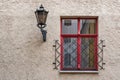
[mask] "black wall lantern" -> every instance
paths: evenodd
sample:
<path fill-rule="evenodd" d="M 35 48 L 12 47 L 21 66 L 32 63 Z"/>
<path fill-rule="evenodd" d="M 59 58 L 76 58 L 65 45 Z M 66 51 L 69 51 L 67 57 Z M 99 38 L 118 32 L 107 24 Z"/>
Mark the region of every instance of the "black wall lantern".
<path fill-rule="evenodd" d="M 37 27 L 40 28 L 41 32 L 43 36 L 43 41 L 46 41 L 46 37 L 47 31 L 42 28 L 45 28 L 46 26 L 46 22 L 48 11 L 46 11 L 42 5 L 35 11 L 35 13 L 37 21 Z"/>

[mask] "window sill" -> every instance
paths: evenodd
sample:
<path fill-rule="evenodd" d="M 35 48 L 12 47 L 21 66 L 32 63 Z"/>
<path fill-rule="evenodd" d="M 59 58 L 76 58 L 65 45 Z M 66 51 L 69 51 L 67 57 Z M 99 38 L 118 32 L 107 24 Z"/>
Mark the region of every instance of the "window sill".
<path fill-rule="evenodd" d="M 62 72 L 64 74 L 68 73 L 67 74 L 77 73 L 78 75 L 78 73 L 83 74 L 98 74 L 100 72 L 98 71 L 72 71 L 70 70 L 68 71 L 61 70 L 59 71 L 62 75 Z"/>

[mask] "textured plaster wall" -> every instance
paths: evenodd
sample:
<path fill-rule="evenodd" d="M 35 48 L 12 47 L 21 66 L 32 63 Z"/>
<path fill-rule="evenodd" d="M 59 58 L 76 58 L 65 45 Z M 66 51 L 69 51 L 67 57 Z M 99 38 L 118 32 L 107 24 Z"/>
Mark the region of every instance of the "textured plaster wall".
<path fill-rule="evenodd" d="M 120 78 L 120 0 L 0 0 L 0 80 L 119 80 Z M 62 15 L 69 15 L 69 16 L 73 15 L 82 16 L 82 15 L 87 16 L 87 15 L 94 16 L 99 16 L 99 39 L 105 39 L 106 46 L 107 46 L 104 51 L 104 59 L 106 63 L 105 68 L 105 70 L 103 70 L 99 71 L 99 74 L 59 74 L 58 70 L 53 70 L 54 65 L 53 67 L 52 63 L 54 60 L 54 50 L 52 47 L 54 38 L 55 39 L 59 39 L 60 33 L 60 16 L 64 16 Z M 36 26 L 37 22 L 34 13 L 35 9 L 39 7 L 40 4 L 42 4 L 45 6 L 46 10 L 50 10 L 49 11 L 47 22 L 47 26 L 49 27 L 46 28 L 48 32 L 47 35 L 47 42 L 42 42 L 42 37 L 41 33 L 37 27 Z"/>

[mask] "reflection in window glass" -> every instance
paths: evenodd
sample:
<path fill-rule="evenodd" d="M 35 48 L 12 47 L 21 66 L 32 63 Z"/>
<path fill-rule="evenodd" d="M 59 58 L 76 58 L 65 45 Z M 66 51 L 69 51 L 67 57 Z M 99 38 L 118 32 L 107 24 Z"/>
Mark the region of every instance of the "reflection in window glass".
<path fill-rule="evenodd" d="M 81 24 L 81 28 L 80 33 L 83 34 L 95 34 L 97 32 L 95 31 L 96 29 L 95 25 L 96 21 L 91 19 L 81 19 L 80 24 Z"/>
<path fill-rule="evenodd" d="M 77 66 L 77 61 L 76 63 L 77 57 L 77 38 L 64 38 L 64 45 L 63 43 L 64 51 L 63 49 L 64 57 L 64 68 L 74 68 L 74 70 Z"/>
<path fill-rule="evenodd" d="M 68 19 L 64 20 L 64 25 L 67 26 L 71 26 L 71 19 Z"/>
<path fill-rule="evenodd" d="M 77 34 L 77 23 L 78 25 L 77 19 L 63 19 L 62 22 L 62 34 Z"/>

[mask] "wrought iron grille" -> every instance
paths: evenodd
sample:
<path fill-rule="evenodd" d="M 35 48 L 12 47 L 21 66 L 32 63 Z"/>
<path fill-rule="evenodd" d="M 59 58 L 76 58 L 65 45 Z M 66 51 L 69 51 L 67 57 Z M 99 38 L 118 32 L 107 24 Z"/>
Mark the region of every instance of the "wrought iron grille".
<path fill-rule="evenodd" d="M 94 48 L 88 48 L 95 45 L 93 45 L 94 39 L 92 38 L 88 39 L 87 39 L 85 43 L 84 40 L 85 42 L 84 38 L 82 43 L 84 44 L 81 45 L 82 51 L 81 49 L 81 54 L 84 65 L 81 64 L 82 67 L 83 65 L 83 68 L 93 68 L 94 62 L 94 58 L 93 60 L 94 56 L 95 55 L 91 55 L 94 53 Z M 64 57 L 69 59 L 72 58 L 70 62 L 70 60 L 65 60 L 65 62 L 63 62 L 67 65 L 66 66 L 70 65 L 68 66 L 74 69 L 75 69 L 76 65 L 74 62 L 77 62 L 76 59 L 77 56 L 76 55 L 72 57 L 72 56 L 69 55 L 70 52 L 71 54 L 75 52 L 76 50 L 76 48 L 72 46 L 77 46 L 77 43 L 76 45 L 75 41 L 71 42 L 70 44 L 66 44 L 67 47 L 64 47 L 64 51 L 66 52 L 66 57 Z M 103 51 L 105 46 L 104 41 L 105 40 L 100 40 L 99 44 L 98 42 L 98 48 L 97 46 L 98 50 L 98 65 L 100 70 L 103 69 L 104 69 L 104 64 L 105 64 L 103 60 Z M 60 62 L 60 54 L 61 56 L 60 51 L 60 46 L 61 46 L 58 40 L 55 40 L 55 44 L 53 45 L 55 52 L 55 58 L 53 63 L 54 65 L 54 69 L 58 69 L 58 67 L 59 67 L 61 63 Z M 71 48 L 72 50 L 73 51 L 68 51 L 69 49 L 67 48 Z M 89 54 L 88 52 L 89 50 Z M 86 54 L 83 54 L 84 53 Z"/>

